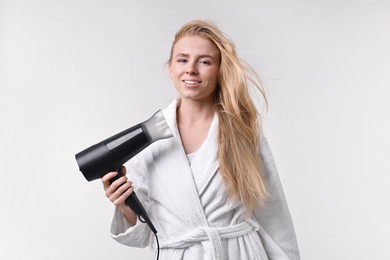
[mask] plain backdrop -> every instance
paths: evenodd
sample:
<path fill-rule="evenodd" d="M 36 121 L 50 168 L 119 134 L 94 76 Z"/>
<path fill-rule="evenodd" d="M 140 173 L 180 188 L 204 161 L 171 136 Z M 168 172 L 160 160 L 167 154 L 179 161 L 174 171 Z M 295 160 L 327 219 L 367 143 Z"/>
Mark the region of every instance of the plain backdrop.
<path fill-rule="evenodd" d="M 146 119 L 159 109 L 165 107 L 176 95 L 165 68 L 174 34 L 183 23 L 196 18 L 205 18 L 214 21 L 236 44 L 240 57 L 252 65 L 261 76 L 268 91 L 270 106 L 264 125 L 279 171 L 295 226 L 302 258 L 308 260 L 351 259 L 390 259 L 388 247 L 390 228 L 390 136 L 390 2 L 386 0 L 354 0 L 324 1 L 316 0 L 232 1 L 200 0 L 196 1 L 106 0 L 0 0 L 0 260 L 49 259 L 156 259 L 149 249 L 135 249 L 118 244 L 108 236 L 112 207 L 104 194 L 100 181 L 87 182 L 78 169 L 74 155 L 85 148 Z"/>

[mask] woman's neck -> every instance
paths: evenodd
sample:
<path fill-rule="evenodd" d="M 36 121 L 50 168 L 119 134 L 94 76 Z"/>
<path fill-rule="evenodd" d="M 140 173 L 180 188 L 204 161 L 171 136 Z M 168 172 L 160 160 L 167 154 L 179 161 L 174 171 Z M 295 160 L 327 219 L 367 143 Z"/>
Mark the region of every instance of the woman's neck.
<path fill-rule="evenodd" d="M 188 154 L 192 153 L 198 150 L 206 138 L 215 113 L 215 105 L 211 103 L 194 103 L 184 102 L 182 100 L 177 109 L 177 124 L 180 135 L 185 152 Z"/>
<path fill-rule="evenodd" d="M 214 116 L 215 112 L 215 106 L 214 102 L 198 102 L 182 100 L 181 101 L 177 109 L 177 123 L 180 124 L 191 125 L 201 123 L 207 121 L 211 121 Z"/>

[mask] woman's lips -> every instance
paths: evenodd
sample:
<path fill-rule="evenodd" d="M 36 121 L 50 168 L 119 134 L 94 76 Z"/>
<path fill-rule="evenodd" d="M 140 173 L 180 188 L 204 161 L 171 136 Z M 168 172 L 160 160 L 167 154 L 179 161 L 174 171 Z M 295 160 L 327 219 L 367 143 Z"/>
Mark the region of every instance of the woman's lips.
<path fill-rule="evenodd" d="M 186 86 L 193 87 L 198 86 L 201 82 L 202 81 L 188 80 L 183 80 L 183 82 Z"/>

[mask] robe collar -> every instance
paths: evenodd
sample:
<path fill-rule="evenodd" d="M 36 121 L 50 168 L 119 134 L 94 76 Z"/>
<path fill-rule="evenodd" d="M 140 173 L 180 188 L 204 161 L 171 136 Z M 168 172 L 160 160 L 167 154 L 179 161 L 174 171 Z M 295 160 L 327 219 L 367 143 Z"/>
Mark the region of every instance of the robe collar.
<path fill-rule="evenodd" d="M 198 150 L 191 167 L 187 158 L 179 133 L 176 120 L 177 98 L 166 108 L 162 112 L 173 135 L 173 138 L 167 139 L 160 142 L 156 142 L 152 149 L 153 157 L 158 158 L 155 162 L 155 166 L 158 171 L 160 182 L 171 192 L 175 199 L 170 202 L 173 210 L 177 209 L 176 213 L 180 214 L 182 219 L 188 223 L 190 216 L 190 221 L 195 226 L 208 226 L 208 222 L 200 198 L 209 183 L 218 170 L 217 153 L 217 140 L 218 116 L 215 114 L 207 136 Z M 197 187 L 193 176 L 201 177 L 201 185 Z M 163 151 L 163 156 L 160 155 Z"/>

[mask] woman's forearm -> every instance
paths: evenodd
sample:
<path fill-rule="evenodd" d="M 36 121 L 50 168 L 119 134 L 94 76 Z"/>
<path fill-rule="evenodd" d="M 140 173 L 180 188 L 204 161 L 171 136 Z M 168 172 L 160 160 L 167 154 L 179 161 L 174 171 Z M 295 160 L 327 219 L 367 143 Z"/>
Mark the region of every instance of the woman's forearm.
<path fill-rule="evenodd" d="M 137 215 L 128 207 L 127 206 L 119 208 L 122 214 L 129 223 L 130 225 L 134 226 L 137 222 Z"/>

